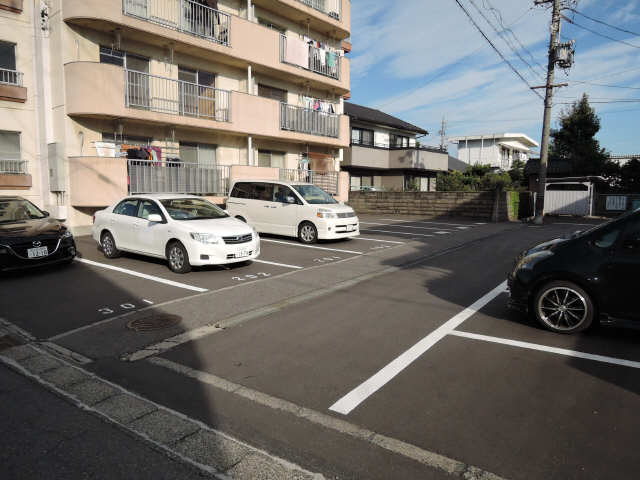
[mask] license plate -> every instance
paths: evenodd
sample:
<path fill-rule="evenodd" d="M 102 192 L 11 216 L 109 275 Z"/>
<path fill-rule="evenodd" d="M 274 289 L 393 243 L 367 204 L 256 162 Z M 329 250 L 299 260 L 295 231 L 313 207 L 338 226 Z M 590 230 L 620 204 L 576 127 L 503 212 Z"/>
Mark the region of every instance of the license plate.
<path fill-rule="evenodd" d="M 27 252 L 28 258 L 36 258 L 43 257 L 48 255 L 48 249 L 45 245 L 44 247 L 39 247 L 27 249 Z"/>
<path fill-rule="evenodd" d="M 241 250 L 236 253 L 236 258 L 239 258 L 246 257 L 250 255 L 250 251 L 246 250 Z"/>

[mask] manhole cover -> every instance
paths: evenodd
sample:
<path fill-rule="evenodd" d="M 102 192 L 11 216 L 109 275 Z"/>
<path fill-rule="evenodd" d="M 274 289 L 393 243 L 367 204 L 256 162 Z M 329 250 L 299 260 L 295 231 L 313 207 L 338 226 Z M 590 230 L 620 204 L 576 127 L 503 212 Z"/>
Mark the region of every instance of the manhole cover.
<path fill-rule="evenodd" d="M 155 315 L 139 318 L 129 321 L 126 325 L 128 329 L 138 332 L 147 332 L 165 329 L 173 326 L 179 323 L 183 319 L 179 316 L 170 314 L 155 314 Z"/>
<path fill-rule="evenodd" d="M 5 336 L 0 336 L 0 351 L 6 350 L 6 349 L 23 344 L 23 343 L 16 339 L 8 335 L 3 335 Z"/>

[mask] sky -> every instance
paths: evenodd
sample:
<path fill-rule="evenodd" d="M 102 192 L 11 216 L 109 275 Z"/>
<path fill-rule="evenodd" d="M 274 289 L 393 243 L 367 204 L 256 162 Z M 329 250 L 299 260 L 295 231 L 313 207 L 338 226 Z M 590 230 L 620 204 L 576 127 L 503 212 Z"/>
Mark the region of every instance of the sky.
<path fill-rule="evenodd" d="M 431 133 L 422 142 L 431 145 L 440 145 L 441 118 L 447 119 L 447 137 L 508 132 L 523 132 L 540 143 L 544 103 L 505 63 L 482 36 L 454 0 L 352 0 L 351 59 L 351 76 L 352 102 L 378 109 L 424 128 Z M 579 14 L 566 9 L 562 14 L 581 26 L 636 46 L 632 46 L 604 38 L 563 20 L 561 34 L 561 41 L 575 40 L 575 63 L 569 72 L 556 68 L 555 83 L 568 82 L 570 87 L 555 89 L 552 128 L 557 127 L 558 114 L 586 92 L 601 121 L 601 129 L 597 137 L 602 147 L 614 154 L 640 154 L 640 102 L 628 101 L 640 98 L 640 36 L 619 31 L 588 19 L 584 15 L 640 35 L 640 0 L 566 0 Z M 487 36 L 531 86 L 545 85 L 551 9 L 543 6 L 533 6 L 533 0 L 460 0 Z M 449 145 L 449 151 L 456 154 L 456 145 Z M 508 43 L 514 46 L 521 59 L 510 48 Z"/>

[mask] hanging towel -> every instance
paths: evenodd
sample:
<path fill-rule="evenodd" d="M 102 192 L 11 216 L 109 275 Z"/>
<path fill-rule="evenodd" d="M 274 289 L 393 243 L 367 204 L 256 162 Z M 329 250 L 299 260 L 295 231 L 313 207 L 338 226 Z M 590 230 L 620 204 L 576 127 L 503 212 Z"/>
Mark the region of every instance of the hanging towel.
<path fill-rule="evenodd" d="M 298 38 L 288 36 L 286 43 L 285 62 L 303 67 L 308 69 L 309 63 L 309 46 L 302 40 Z"/>
<path fill-rule="evenodd" d="M 319 54 L 320 63 L 323 67 L 324 66 L 326 62 L 327 52 L 325 49 L 321 48 L 320 48 L 318 52 Z"/>
<path fill-rule="evenodd" d="M 162 151 L 160 147 L 154 147 L 151 147 L 153 159 L 156 162 L 162 162 Z"/>
<path fill-rule="evenodd" d="M 332 52 L 329 52 L 328 55 L 328 64 L 329 68 L 335 68 L 336 64 L 336 54 Z"/>

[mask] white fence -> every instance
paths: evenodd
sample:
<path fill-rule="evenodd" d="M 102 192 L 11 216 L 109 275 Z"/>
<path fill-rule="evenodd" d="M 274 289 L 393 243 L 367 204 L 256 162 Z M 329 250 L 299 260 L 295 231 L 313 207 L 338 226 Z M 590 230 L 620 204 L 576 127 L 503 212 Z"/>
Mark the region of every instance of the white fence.
<path fill-rule="evenodd" d="M 5 84 L 17 86 L 22 86 L 23 82 L 23 73 L 13 70 L 8 69 L 0 68 L 0 84 Z"/>
<path fill-rule="evenodd" d="M 339 172 L 305 170 L 297 169 L 280 169 L 280 180 L 287 181 L 311 183 L 331 194 L 336 195 L 339 193 Z"/>
<path fill-rule="evenodd" d="M 187 33 L 226 45 L 230 44 L 230 15 L 190 0 L 123 0 L 123 12 L 127 15 L 136 17 L 179 31 Z"/>
<path fill-rule="evenodd" d="M 179 80 L 156 76 L 141 72 L 130 70 L 125 70 L 125 84 L 126 106 L 159 112 L 179 115 L 206 118 L 218 121 L 230 121 L 230 92 Z"/>
<path fill-rule="evenodd" d="M 229 193 L 230 166 L 204 166 L 199 164 L 178 162 L 156 162 L 144 160 L 128 159 L 129 188 L 130 194 L 151 193 L 172 193 L 225 196 Z"/>
<path fill-rule="evenodd" d="M 23 160 L 9 159 L 0 159 L 0 174 L 23 174 L 27 173 L 28 162 Z"/>
<path fill-rule="evenodd" d="M 282 130 L 287 130 L 314 135 L 338 138 L 339 134 L 339 115 L 317 111 L 283 103 L 281 103 L 280 125 Z"/>

